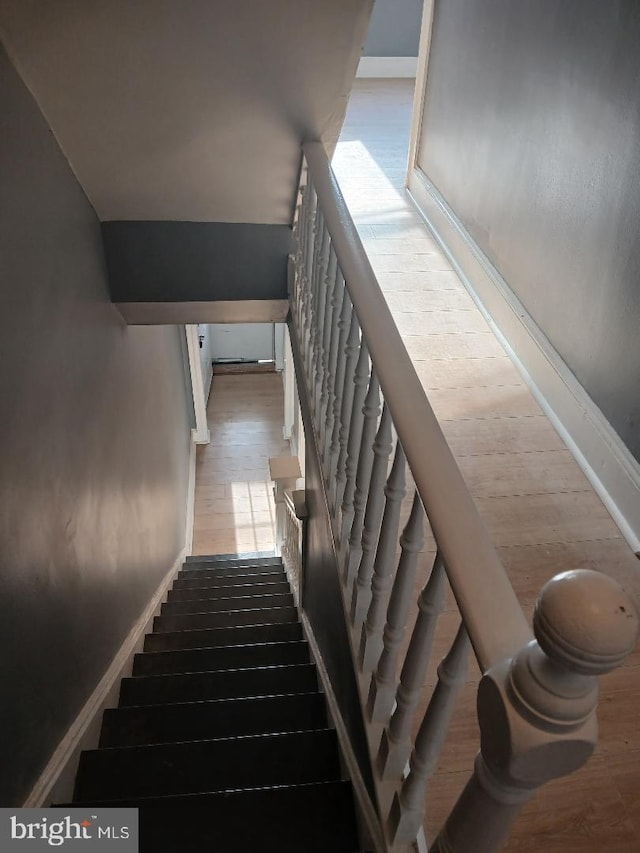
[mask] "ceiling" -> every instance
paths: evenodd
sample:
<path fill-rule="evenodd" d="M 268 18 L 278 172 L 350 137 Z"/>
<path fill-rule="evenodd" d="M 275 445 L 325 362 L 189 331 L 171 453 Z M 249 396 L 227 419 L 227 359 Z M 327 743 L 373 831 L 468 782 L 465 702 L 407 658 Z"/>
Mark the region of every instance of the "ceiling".
<path fill-rule="evenodd" d="M 16 67 L 35 98 L 101 220 L 164 220 L 290 224 L 303 139 L 322 139 L 331 149 L 338 136 L 374 0 L 75 0 L 0 0 L 0 36 Z"/>

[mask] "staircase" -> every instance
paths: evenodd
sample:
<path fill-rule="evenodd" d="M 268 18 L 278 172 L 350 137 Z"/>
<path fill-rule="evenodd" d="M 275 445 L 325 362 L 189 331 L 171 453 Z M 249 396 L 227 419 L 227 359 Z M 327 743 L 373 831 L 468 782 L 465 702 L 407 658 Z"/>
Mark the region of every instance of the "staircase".
<path fill-rule="evenodd" d="M 342 780 L 336 733 L 329 725 L 325 704 L 280 557 L 224 555 L 188 558 L 145 640 L 144 653 L 135 656 L 132 677 L 122 679 L 119 708 L 105 711 L 98 749 L 82 752 L 76 780 L 74 804 L 140 807 L 141 851 L 234 851 L 352 853 L 359 850 L 351 784 Z"/>

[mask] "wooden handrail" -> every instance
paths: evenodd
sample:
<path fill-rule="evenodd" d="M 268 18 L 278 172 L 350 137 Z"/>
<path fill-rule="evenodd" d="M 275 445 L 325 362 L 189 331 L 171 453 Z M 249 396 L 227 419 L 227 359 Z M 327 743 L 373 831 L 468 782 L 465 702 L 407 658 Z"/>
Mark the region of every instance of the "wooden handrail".
<path fill-rule="evenodd" d="M 425 508 L 457 602 L 478 661 L 483 671 L 515 654 L 534 638 L 507 576 L 435 416 L 401 338 L 366 254 L 322 144 L 312 141 L 302 147 L 331 241 L 397 433 Z"/>

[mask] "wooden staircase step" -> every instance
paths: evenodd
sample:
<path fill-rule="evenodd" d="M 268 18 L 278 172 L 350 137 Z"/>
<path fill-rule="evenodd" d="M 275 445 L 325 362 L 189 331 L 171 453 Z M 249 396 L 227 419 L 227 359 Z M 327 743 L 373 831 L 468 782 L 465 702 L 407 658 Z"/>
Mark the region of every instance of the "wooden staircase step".
<path fill-rule="evenodd" d="M 247 850 L 263 853 L 355 853 L 359 850 L 351 784 L 347 782 L 331 781 L 273 788 L 262 788 L 227 792 L 113 801 L 106 803 L 91 801 L 90 805 L 129 806 L 139 807 L 141 850 L 156 850 L 165 853 L 201 853 L 206 850 L 222 853 L 242 853 Z"/>
<path fill-rule="evenodd" d="M 280 580 L 286 580 L 286 574 L 282 566 L 277 566 L 271 565 L 263 567 L 258 566 L 232 567 L 215 567 L 205 566 L 193 568 L 184 568 L 179 571 L 177 579 L 183 580 L 204 579 L 212 579 L 225 577 L 232 578 L 252 578 L 257 579 L 261 577 L 268 577 L 273 580 L 273 576 Z"/>
<path fill-rule="evenodd" d="M 273 595 L 267 594 L 252 594 L 230 598 L 216 597 L 201 598 L 195 600 L 163 603 L 161 607 L 161 615 L 197 614 L 204 613 L 224 612 L 268 608 L 293 607 L 294 603 L 293 595 L 288 592 Z"/>
<path fill-rule="evenodd" d="M 122 679 L 120 694 L 120 706 L 161 704 L 173 702 L 272 695 L 284 693 L 305 693 L 317 690 L 318 685 L 315 665 L 307 663 L 241 669 L 171 675 L 155 675 Z"/>
<path fill-rule="evenodd" d="M 244 585 L 258 583 L 289 583 L 283 568 L 279 570 L 274 567 L 268 571 L 260 571 L 254 572 L 250 569 L 234 572 L 230 570 L 214 571 L 200 570 L 192 575 L 185 575 L 183 571 L 178 574 L 173 584 L 174 589 L 204 586 L 210 587 Z"/>
<path fill-rule="evenodd" d="M 79 803 L 97 799 L 103 800 L 172 794 L 228 791 L 246 788 L 338 780 L 340 772 L 335 731 L 330 729 L 312 731 L 262 735 L 178 743 L 91 750 L 81 753 L 74 798 Z M 245 814 L 245 820 L 255 820 L 251 814 Z"/>
<path fill-rule="evenodd" d="M 281 557 L 259 558 L 223 559 L 219 559 L 203 556 L 192 558 L 188 557 L 183 564 L 185 568 L 190 570 L 197 569 L 201 567 L 218 568 L 232 568 L 239 569 L 249 567 L 263 568 L 274 567 L 282 567 L 283 563 Z"/>
<path fill-rule="evenodd" d="M 208 628 L 235 627 L 245 625 L 257 625 L 292 622 L 297 620 L 297 612 L 295 606 L 286 606 L 277 608 L 234 610 L 218 613 L 161 615 L 154 618 L 154 632 L 173 631 Z"/>
<path fill-rule="evenodd" d="M 321 693 L 312 692 L 300 694 L 193 702 L 108 709 L 104 714 L 100 742 L 100 748 L 211 739 L 243 735 L 320 729 L 327 726 L 326 705 Z"/>
<path fill-rule="evenodd" d="M 206 648 L 240 644 L 295 641 L 303 638 L 302 626 L 297 620 L 286 623 L 257 624 L 253 625 L 221 628 L 168 631 L 163 633 L 148 634 L 145 638 L 144 645 L 145 652 L 185 649 Z"/>
<path fill-rule="evenodd" d="M 359 847 L 351 783 L 342 781 L 336 732 L 328 727 L 327 711 L 281 559 L 263 553 L 188 557 L 144 642 L 144 652 L 135 655 L 132 676 L 121 680 L 119 708 L 104 711 L 99 748 L 81 752 L 73 804 L 139 807 L 141 849 L 181 853 L 260 851 L 267 853 L 358 853 Z"/>
<path fill-rule="evenodd" d="M 232 563 L 250 560 L 256 560 L 273 559 L 282 560 L 272 551 L 245 552 L 224 554 L 200 555 L 190 555 L 185 558 L 185 562 L 196 562 L 203 561 L 218 562 L 228 562 Z"/>
<path fill-rule="evenodd" d="M 248 582 L 244 583 L 240 582 L 225 584 L 220 583 L 219 579 L 209 580 L 204 580 L 198 585 L 196 581 L 174 582 L 173 588 L 169 591 L 167 600 L 170 602 L 195 600 L 217 596 L 229 598 L 251 594 L 277 594 L 290 592 L 290 584 L 285 580 Z"/>
<path fill-rule="evenodd" d="M 136 677 L 161 674 L 204 672 L 273 665 L 306 663 L 310 660 L 308 645 L 305 641 L 296 641 L 238 645 L 186 650 L 177 650 L 157 652 L 147 652 L 135 655 L 132 675 Z"/>

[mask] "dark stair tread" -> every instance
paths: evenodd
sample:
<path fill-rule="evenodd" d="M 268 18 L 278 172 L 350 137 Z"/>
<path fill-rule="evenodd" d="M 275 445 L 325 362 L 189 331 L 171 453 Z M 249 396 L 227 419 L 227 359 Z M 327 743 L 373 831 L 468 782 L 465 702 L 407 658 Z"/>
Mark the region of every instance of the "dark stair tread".
<path fill-rule="evenodd" d="M 317 692 L 277 695 L 271 696 L 127 707 L 104 711 L 100 742 L 101 748 L 208 739 L 242 735 L 318 729 L 327 727 L 326 707 L 323 695 Z"/>
<path fill-rule="evenodd" d="M 303 663 L 184 674 L 143 676 L 121 679 L 120 706 L 159 704 L 184 701 L 272 695 L 276 692 L 308 692 L 318 689 L 315 664 Z"/>
<path fill-rule="evenodd" d="M 263 567 L 258 566 L 232 567 L 218 567 L 204 566 L 200 568 L 184 568 L 180 570 L 177 576 L 178 579 L 193 579 L 206 578 L 213 579 L 222 577 L 235 578 L 247 577 L 256 578 L 277 576 L 281 579 L 285 579 L 286 575 L 285 568 L 271 565 Z"/>
<path fill-rule="evenodd" d="M 135 655 L 132 675 L 136 677 L 145 675 L 201 672 L 278 664 L 305 663 L 309 661 L 308 643 L 302 640 L 285 642 L 259 643 L 196 649 L 153 652 L 147 652 Z"/>
<path fill-rule="evenodd" d="M 74 797 L 77 802 L 96 799 L 109 799 L 170 794 L 209 792 L 246 788 L 336 780 L 340 778 L 336 732 L 327 728 L 311 731 L 256 735 L 178 743 L 109 748 L 85 751 L 81 754 Z"/>
<path fill-rule="evenodd" d="M 255 625 L 297 621 L 297 612 L 295 606 L 285 606 L 276 608 L 258 608 L 226 611 L 219 613 L 159 615 L 154 618 L 153 626 L 154 632 L 172 631 L 190 629 L 225 627 L 234 627 L 246 625 Z"/>
<path fill-rule="evenodd" d="M 181 649 L 187 649 L 217 647 L 240 644 L 297 640 L 303 638 L 302 626 L 296 619 L 289 622 L 231 627 L 169 631 L 165 633 L 148 634 L 145 638 L 144 645 L 145 652 Z"/>
<path fill-rule="evenodd" d="M 171 615 L 227 612 L 241 610 L 256 609 L 289 606 L 293 606 L 294 600 L 291 592 L 272 594 L 250 594 L 228 598 L 214 595 L 189 601 L 166 602 L 161 605 L 161 615 Z"/>
<path fill-rule="evenodd" d="M 194 585 L 173 587 L 168 593 L 168 602 L 200 600 L 210 598 L 214 596 L 228 599 L 250 595 L 256 595 L 286 593 L 291 591 L 288 581 L 283 581 L 246 583 L 229 585 L 211 584 L 204 580 L 200 586 Z"/>
<path fill-rule="evenodd" d="M 225 572 L 210 572 L 205 570 L 192 575 L 179 573 L 173 583 L 173 589 L 201 587 L 233 586 L 260 583 L 289 583 L 285 571 L 283 569 L 278 571 L 260 572 L 254 572 L 250 571 L 230 574 Z"/>
<path fill-rule="evenodd" d="M 355 820 L 352 788 L 349 782 L 334 781 L 227 792 L 102 802 L 94 800 L 87 804 L 95 806 L 139 807 L 141 850 L 161 850 L 167 853 L 200 853 L 204 850 L 226 853 L 254 850 L 263 853 L 356 853 L 359 849 Z"/>
<path fill-rule="evenodd" d="M 250 559 L 250 560 L 273 559 L 281 559 L 272 551 L 258 551 L 256 552 L 244 552 L 224 554 L 202 555 L 190 555 L 185 558 L 185 562 L 196 562 L 204 560 L 215 562 L 222 561 L 238 561 Z"/>
<path fill-rule="evenodd" d="M 183 563 L 182 571 L 221 570 L 228 569 L 232 571 L 239 571 L 244 569 L 251 568 L 258 570 L 269 570 L 275 568 L 283 568 L 283 563 L 281 558 L 263 558 L 259 559 L 252 559 L 225 561 L 200 559 Z"/>

